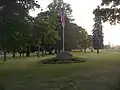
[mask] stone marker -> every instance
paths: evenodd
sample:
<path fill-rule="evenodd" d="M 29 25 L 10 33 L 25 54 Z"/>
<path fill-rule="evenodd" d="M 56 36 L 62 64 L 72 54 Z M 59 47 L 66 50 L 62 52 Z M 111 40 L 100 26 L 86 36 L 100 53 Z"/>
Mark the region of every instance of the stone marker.
<path fill-rule="evenodd" d="M 69 52 L 59 52 L 58 54 L 57 52 L 56 58 L 62 60 L 68 60 L 72 59 L 72 54 Z"/>

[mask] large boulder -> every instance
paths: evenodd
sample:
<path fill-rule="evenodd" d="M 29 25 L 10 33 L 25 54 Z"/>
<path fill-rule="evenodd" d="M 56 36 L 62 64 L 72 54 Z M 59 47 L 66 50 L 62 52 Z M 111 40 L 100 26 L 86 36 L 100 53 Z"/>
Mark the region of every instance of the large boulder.
<path fill-rule="evenodd" d="M 56 58 L 60 60 L 68 60 L 72 59 L 72 54 L 69 52 L 59 52 L 58 54 L 57 52 Z"/>

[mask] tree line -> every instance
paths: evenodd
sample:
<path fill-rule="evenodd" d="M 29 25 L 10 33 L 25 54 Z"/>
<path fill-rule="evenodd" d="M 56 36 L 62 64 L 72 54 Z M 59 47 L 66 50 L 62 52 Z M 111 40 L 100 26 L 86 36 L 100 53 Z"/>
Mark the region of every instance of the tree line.
<path fill-rule="evenodd" d="M 64 6 L 64 8 L 62 8 L 64 10 L 65 14 L 65 50 L 69 51 L 73 49 L 84 49 L 84 52 L 86 52 L 86 49 L 91 47 L 93 46 L 92 39 L 92 35 L 88 35 L 87 31 L 83 28 L 75 23 L 73 23 L 74 19 L 72 17 L 72 10 L 70 4 L 67 3 L 62 3 L 62 0 L 55 0 L 49 4 L 46 11 L 41 10 L 37 16 L 35 17 L 30 16 L 29 13 L 29 12 L 31 9 L 40 8 L 40 5 L 34 0 L 0 0 L 0 50 L 4 52 L 4 61 L 6 61 L 6 53 L 12 52 L 11 53 L 13 54 L 13 58 L 15 58 L 16 53 L 20 53 L 20 57 L 26 53 L 26 56 L 30 56 L 31 51 L 32 52 L 36 52 L 37 50 L 37 56 L 40 57 L 40 52 L 42 52 L 42 55 L 43 57 L 46 52 L 49 52 L 49 54 L 52 54 L 52 50 L 55 50 L 55 53 L 60 52 L 60 51 L 62 48 L 62 27 L 60 19 L 61 19 L 60 14 L 61 10 L 61 5 L 63 4 Z"/>
<path fill-rule="evenodd" d="M 98 6 L 97 7 L 94 11 L 93 9 L 93 13 L 95 16 L 94 20 L 95 22 L 93 32 L 93 45 L 94 49 L 96 49 L 99 54 L 99 49 L 103 48 L 103 44 L 100 42 L 103 42 L 103 37 L 102 26 L 103 28 L 102 23 L 108 22 L 112 25 L 115 25 L 120 23 L 120 7 L 119 9 L 120 4 L 120 0 L 102 0 L 101 4 Z M 110 45 L 108 45 L 106 46 L 105 44 L 104 48 L 110 48 Z"/>

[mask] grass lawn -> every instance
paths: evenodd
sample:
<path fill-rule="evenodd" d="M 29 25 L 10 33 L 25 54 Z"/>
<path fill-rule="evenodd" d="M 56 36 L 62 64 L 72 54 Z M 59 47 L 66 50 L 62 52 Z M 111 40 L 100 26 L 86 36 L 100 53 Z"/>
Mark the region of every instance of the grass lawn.
<path fill-rule="evenodd" d="M 73 54 L 77 56 L 77 57 L 81 57 L 86 59 L 88 60 L 87 62 L 72 64 L 64 64 L 44 65 L 38 62 L 41 60 L 46 58 L 53 57 L 51 56 L 47 57 L 38 59 L 35 57 L 28 58 L 24 58 L 20 59 L 20 58 L 13 60 L 11 59 L 7 62 L 0 61 L 0 90 L 2 90 L 3 86 L 5 87 L 5 90 L 120 90 L 120 53 L 115 52 L 101 51 L 103 52 L 99 55 L 98 55 L 95 53 L 89 53 L 83 54 L 85 53 L 74 52 Z"/>

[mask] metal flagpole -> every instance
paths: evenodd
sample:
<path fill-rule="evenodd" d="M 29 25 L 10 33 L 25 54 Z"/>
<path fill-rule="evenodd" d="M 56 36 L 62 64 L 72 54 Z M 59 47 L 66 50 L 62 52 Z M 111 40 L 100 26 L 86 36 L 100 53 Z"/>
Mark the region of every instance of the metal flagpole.
<path fill-rule="evenodd" d="M 63 15 L 62 18 L 62 22 L 63 34 L 63 53 L 65 51 L 64 44 L 64 37 L 65 39 L 64 35 L 65 25 L 64 18 L 65 20 L 64 15 L 64 9 L 63 11 L 64 6 L 62 6 L 62 11 Z M 62 1 L 62 5 L 63 5 L 63 0 Z"/>
<path fill-rule="evenodd" d="M 63 24 L 63 53 L 65 51 L 64 48 L 64 29 L 65 29 Z"/>

